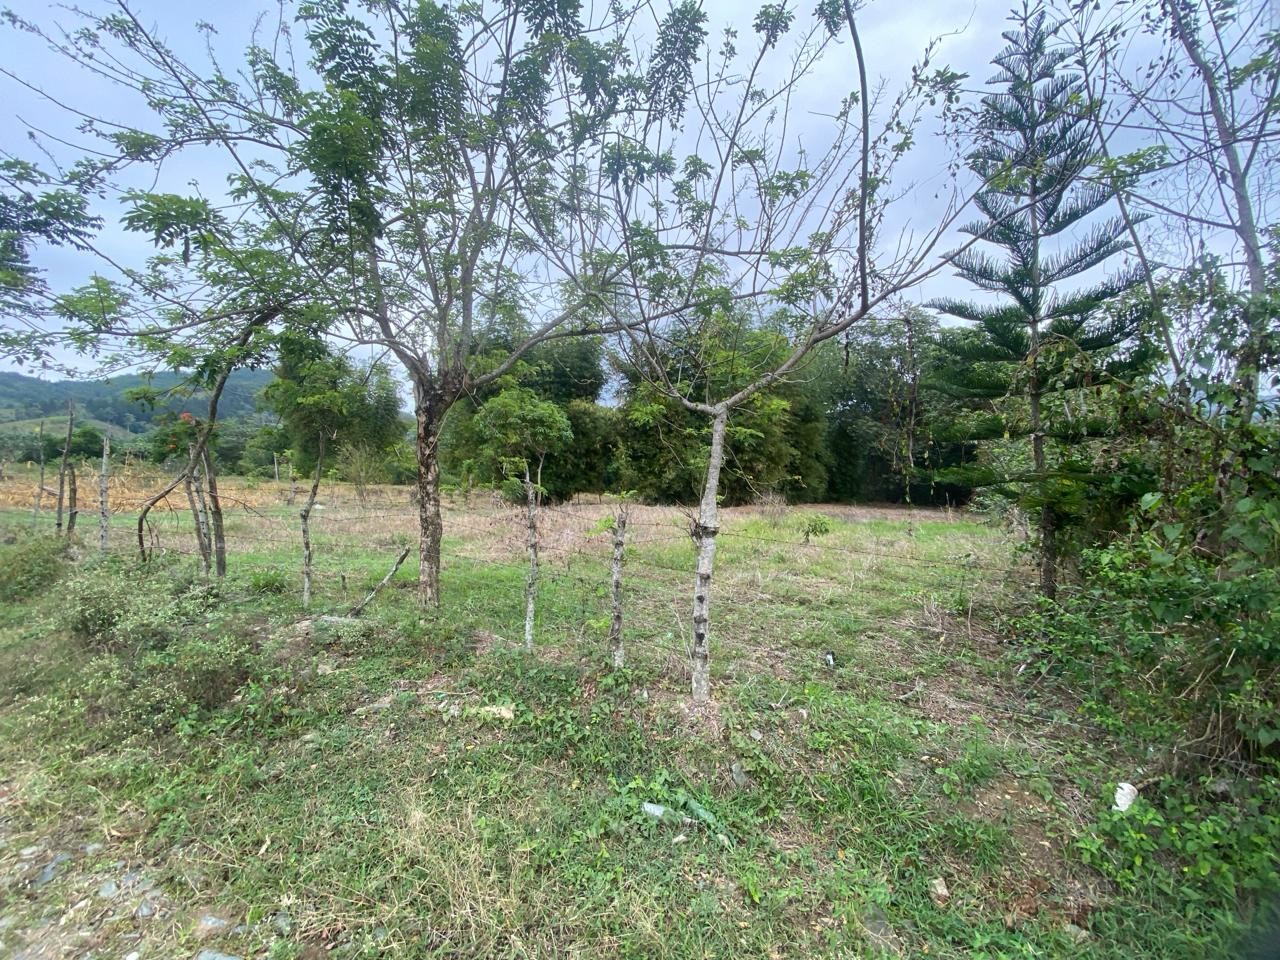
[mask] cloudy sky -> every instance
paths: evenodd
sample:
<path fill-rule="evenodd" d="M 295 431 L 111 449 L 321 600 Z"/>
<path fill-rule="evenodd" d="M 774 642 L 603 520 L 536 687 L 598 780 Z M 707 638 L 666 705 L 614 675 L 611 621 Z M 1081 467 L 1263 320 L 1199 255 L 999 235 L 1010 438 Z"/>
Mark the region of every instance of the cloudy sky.
<path fill-rule="evenodd" d="M 18 78 L 0 77 L 0 147 L 9 155 L 40 160 L 37 144 L 28 137 L 31 127 L 41 131 L 43 142 L 60 161 L 75 155 L 73 149 L 58 142 L 85 143 L 76 131 L 77 119 L 50 101 L 71 105 L 84 113 L 127 125 L 152 126 L 152 119 L 131 93 L 80 73 L 38 38 L 1 26 L 2 66 Z M 892 95 L 908 81 L 911 68 L 931 39 L 941 38 L 941 48 L 934 61 L 971 76 L 966 86 L 980 89 L 991 74 L 990 57 L 1004 45 L 999 33 L 1008 27 L 1011 0 L 922 0 L 913 4 L 894 0 L 873 0 L 859 17 L 869 72 Z M 165 0 L 133 0 L 133 10 L 188 63 L 205 62 L 204 37 L 194 28 L 197 19 L 208 20 L 217 30 L 212 42 L 221 60 L 229 66 L 250 40 L 256 22 L 278 16 L 276 5 L 262 0 L 226 0 L 214 5 L 187 5 Z M 927 125 L 919 144 L 895 176 L 895 184 L 907 194 L 895 209 L 891 230 L 918 229 L 934 220 L 947 186 L 943 164 L 950 147 Z M 831 121 L 825 116 L 852 86 L 853 54 L 846 42 L 822 67 L 792 108 L 789 123 L 797 135 L 821 140 Z M 170 165 L 158 187 L 180 193 L 195 183 L 208 196 L 221 190 L 227 170 L 225 159 L 212 151 L 184 153 L 180 164 Z M 73 286 L 101 267 L 91 256 L 63 249 L 41 250 L 37 262 L 46 269 L 55 290 Z M 756 6 L 729 0 L 705 0 L 713 33 L 724 26 L 735 26 L 747 43 Z M 108 225 L 101 240 L 102 248 L 121 263 L 138 265 L 154 250 L 145 239 Z M 44 0 L 9 0 L 10 9 L 22 17 L 49 27 L 57 23 L 73 26 L 76 19 L 62 7 Z M 941 293 L 967 292 L 959 281 L 945 273 L 914 290 L 910 298 L 922 303 Z M 84 10 L 110 10 L 109 3 L 87 2 Z M 810 13 L 807 2 L 798 7 L 802 20 Z M 131 184 L 149 188 L 151 179 Z"/>

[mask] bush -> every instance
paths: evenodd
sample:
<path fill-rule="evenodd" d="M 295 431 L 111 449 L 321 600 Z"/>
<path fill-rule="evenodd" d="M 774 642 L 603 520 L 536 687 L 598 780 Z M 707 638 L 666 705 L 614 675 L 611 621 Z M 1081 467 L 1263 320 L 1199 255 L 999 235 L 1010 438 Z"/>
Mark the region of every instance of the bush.
<path fill-rule="evenodd" d="M 800 531 L 803 537 L 803 542 L 807 544 L 814 538 L 825 536 L 833 530 L 833 524 L 831 518 L 823 514 L 817 513 L 809 513 L 802 516 L 800 526 Z"/>
<path fill-rule="evenodd" d="M 0 602 L 11 603 L 27 599 L 46 589 L 61 577 L 66 564 L 66 547 L 64 542 L 53 538 L 32 536 L 15 536 L 7 542 L 0 544 Z"/>
<path fill-rule="evenodd" d="M 141 567 L 133 562 L 117 562 L 109 560 L 91 565 L 71 581 L 67 588 L 66 626 L 73 635 L 93 648 L 103 650 L 132 649 L 137 650 L 163 648 L 187 623 L 202 617 L 217 600 L 217 586 L 186 570 L 157 570 Z"/>

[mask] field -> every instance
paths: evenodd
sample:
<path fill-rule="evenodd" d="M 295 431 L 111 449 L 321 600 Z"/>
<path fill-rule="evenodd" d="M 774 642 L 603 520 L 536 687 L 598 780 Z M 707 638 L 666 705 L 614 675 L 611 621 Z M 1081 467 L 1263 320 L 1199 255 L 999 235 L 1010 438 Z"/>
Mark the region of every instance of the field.
<path fill-rule="evenodd" d="M 523 957 L 1220 957 L 1232 924 L 1208 907 L 1170 903 L 1163 888 L 1113 884 L 1094 868 L 1109 855 L 1096 831 L 1119 780 L 1139 780 L 1143 746 L 1088 726 L 1069 693 L 1033 676 L 1003 618 L 1026 601 L 1028 571 L 1002 528 L 962 514 L 880 507 L 727 510 L 713 605 L 713 708 L 689 710 L 687 643 L 691 550 L 687 517 L 674 508 L 633 507 L 626 581 L 626 669 L 606 666 L 608 502 L 554 506 L 544 514 L 544 572 L 533 654 L 519 648 L 524 570 L 520 512 L 484 496 L 447 504 L 443 609 L 427 616 L 414 604 L 411 562 L 357 621 L 345 616 L 414 536 L 407 490 L 328 490 L 317 513 L 318 602 L 300 610 L 298 525 L 287 485 L 225 482 L 231 573 L 223 584 L 195 573 L 185 515 L 162 511 L 152 532 L 157 559 L 142 568 L 130 557 L 132 504 L 145 483 L 119 479 L 111 558 L 95 557 L 96 515 L 85 505 L 77 560 L 63 560 L 29 540 L 31 486 L 24 477 L 0 488 L 1 522 L 33 583 L 10 574 L 0 630 L 0 950 L 13 957 Z M 824 514 L 831 529 L 803 541 L 804 519 Z"/>

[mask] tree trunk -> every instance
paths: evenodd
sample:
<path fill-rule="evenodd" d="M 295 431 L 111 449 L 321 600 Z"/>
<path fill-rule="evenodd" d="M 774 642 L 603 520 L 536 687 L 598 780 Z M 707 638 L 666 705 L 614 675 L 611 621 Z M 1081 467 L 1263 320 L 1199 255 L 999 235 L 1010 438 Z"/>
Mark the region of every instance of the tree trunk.
<path fill-rule="evenodd" d="M 56 533 L 61 534 L 64 523 L 64 508 L 69 457 L 74 421 L 74 406 L 69 400 L 68 407 L 68 428 L 60 465 L 56 521 Z"/>
<path fill-rule="evenodd" d="M 67 469 L 68 493 L 68 509 L 66 533 L 68 540 L 72 537 L 76 523 L 78 515 L 77 477 L 74 463 L 69 463 Z"/>
<path fill-rule="evenodd" d="M 213 466 L 206 446 L 203 455 L 203 464 L 207 486 L 209 506 L 210 530 L 210 540 L 215 573 L 218 578 L 224 578 L 226 574 L 226 552 L 225 529 L 217 485 L 216 472 Z"/>
<path fill-rule="evenodd" d="M 109 537 L 109 464 L 110 446 L 109 435 L 104 434 L 101 466 L 99 476 L 99 548 L 102 553 L 106 553 L 108 549 Z"/>
<path fill-rule="evenodd" d="M 200 481 L 199 468 L 191 470 L 185 480 L 185 486 L 189 504 L 193 517 L 198 546 L 204 572 L 206 576 L 211 572 L 211 554 L 208 527 L 208 521 L 203 491 Z"/>
<path fill-rule="evenodd" d="M 611 564 L 611 589 L 612 611 L 608 639 L 612 666 L 616 669 L 621 669 L 625 664 L 625 654 L 622 631 L 623 625 L 623 569 L 625 557 L 625 541 L 628 510 L 625 504 L 619 507 L 614 516 L 613 537 L 613 550 Z"/>
<path fill-rule="evenodd" d="M 440 606 L 440 556 L 442 533 L 439 486 L 438 441 L 443 419 L 443 404 L 438 397 L 427 391 L 421 383 L 415 382 L 416 451 L 417 459 L 417 490 L 419 514 L 419 602 L 425 606 Z"/>
<path fill-rule="evenodd" d="M 304 609 L 310 607 L 312 588 L 312 545 L 310 535 L 309 519 L 317 498 L 325 451 L 325 437 L 321 435 L 314 474 L 307 502 L 300 513 L 303 548 L 303 572 L 302 605 Z"/>
<path fill-rule="evenodd" d="M 539 571 L 537 513 L 537 488 L 526 466 L 524 481 L 526 504 L 526 511 L 528 569 L 526 579 L 525 602 L 524 643 L 526 651 L 533 651 L 534 622 Z"/>
<path fill-rule="evenodd" d="M 39 424 L 38 435 L 39 471 L 37 489 L 34 499 L 33 508 L 33 523 L 37 522 L 41 508 L 44 491 L 46 467 L 44 440 L 44 423 L 42 419 Z"/>
<path fill-rule="evenodd" d="M 691 652 L 692 668 L 691 694 L 694 703 L 705 703 L 710 697 L 709 640 L 711 591 L 718 530 L 718 487 L 724 456 L 724 442 L 728 412 L 726 408 L 720 407 L 714 415 L 708 463 L 698 518 L 693 531 L 697 549 L 697 562 L 692 614 L 693 640 Z"/>
<path fill-rule="evenodd" d="M 1041 391 L 1037 373 L 1035 353 L 1038 348 L 1038 327 L 1032 325 L 1032 372 L 1029 387 L 1029 401 L 1034 467 L 1038 479 L 1044 481 L 1047 469 L 1047 462 L 1041 405 Z M 1039 529 L 1041 558 L 1041 594 L 1048 600 L 1056 599 L 1057 577 L 1057 552 L 1055 519 L 1052 506 L 1046 502 L 1040 509 Z"/>

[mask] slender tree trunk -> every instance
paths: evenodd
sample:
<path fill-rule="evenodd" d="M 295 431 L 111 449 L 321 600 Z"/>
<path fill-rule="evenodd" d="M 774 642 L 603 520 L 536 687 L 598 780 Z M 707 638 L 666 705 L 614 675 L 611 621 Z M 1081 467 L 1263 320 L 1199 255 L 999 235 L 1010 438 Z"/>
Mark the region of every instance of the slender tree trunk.
<path fill-rule="evenodd" d="M 1041 402 L 1041 392 L 1035 355 L 1039 347 L 1038 324 L 1033 323 L 1031 336 L 1032 368 L 1028 390 L 1029 394 L 1030 423 L 1032 434 L 1033 465 L 1037 477 L 1043 480 L 1047 471 L 1047 461 Z M 1057 580 L 1057 557 L 1056 524 L 1052 506 L 1046 503 L 1040 509 L 1039 528 L 1041 559 L 1041 594 L 1050 601 L 1056 598 Z"/>
<path fill-rule="evenodd" d="M 721 406 L 714 414 L 708 464 L 698 518 L 693 531 L 697 549 L 697 562 L 692 614 L 693 640 L 691 652 L 692 668 L 691 695 L 695 703 L 707 702 L 710 696 L 709 646 L 711 594 L 718 529 L 718 487 L 724 456 L 724 441 L 729 410 Z"/>
<path fill-rule="evenodd" d="M 61 534 L 64 523 L 64 507 L 66 488 L 68 462 L 74 424 L 74 410 L 73 403 L 68 401 L 68 427 L 60 464 L 56 522 L 56 533 Z"/>
<path fill-rule="evenodd" d="M 219 578 L 226 577 L 227 557 L 224 520 L 217 485 L 216 471 L 206 446 L 203 456 L 203 463 L 208 493 L 211 543 L 215 574 Z"/>
<path fill-rule="evenodd" d="M 37 521 L 41 509 L 44 492 L 46 465 L 44 441 L 44 421 L 40 420 L 38 435 L 39 470 L 37 489 L 33 505 L 33 522 Z"/>
<path fill-rule="evenodd" d="M 72 537 L 78 516 L 77 476 L 74 463 L 69 463 L 67 468 L 68 486 L 68 515 L 66 533 L 68 540 Z"/>
<path fill-rule="evenodd" d="M 184 484 L 190 485 L 192 473 L 197 469 L 200 457 L 208 442 L 216 422 L 219 402 L 227 381 L 234 368 L 234 363 L 228 363 L 219 374 L 210 392 L 207 417 L 199 432 L 194 448 L 189 448 L 189 459 L 184 469 L 167 486 L 147 500 L 143 505 L 136 522 L 136 535 L 140 558 L 145 562 L 149 557 L 146 538 L 147 521 L 150 511 L 180 485 Z M 236 348 L 244 348 L 249 344 L 256 332 L 271 323 L 280 313 L 280 308 L 273 307 L 255 316 L 243 329 L 235 342 Z"/>
<path fill-rule="evenodd" d="M 273 462 L 274 480 L 277 485 L 279 482 L 279 459 L 277 454 L 273 452 Z"/>
<path fill-rule="evenodd" d="M 528 571 L 526 578 L 525 603 L 524 642 L 526 651 L 533 651 L 534 623 L 539 570 L 539 546 L 537 520 L 538 506 L 537 500 L 538 496 L 537 488 L 526 465 L 524 481 L 526 509 Z"/>
<path fill-rule="evenodd" d="M 190 508 L 192 512 L 196 535 L 204 573 L 207 577 L 211 570 L 211 547 L 209 534 L 207 509 L 198 466 L 187 475 L 185 486 Z"/>
<path fill-rule="evenodd" d="M 322 474 L 322 467 L 325 454 L 326 439 L 322 433 L 319 439 L 319 446 L 316 464 L 308 499 L 300 514 L 303 549 L 303 572 L 302 605 L 304 609 L 310 607 L 312 588 L 312 563 L 313 559 L 309 520 L 318 495 L 318 489 Z"/>
<path fill-rule="evenodd" d="M 417 459 L 417 491 L 419 515 L 419 602 L 425 606 L 440 606 L 440 555 L 442 535 L 442 522 L 440 508 L 438 449 L 439 432 L 443 421 L 443 404 L 439 396 L 429 391 L 420 383 L 415 382 L 416 451 Z"/>
<path fill-rule="evenodd" d="M 628 509 L 624 502 L 615 512 L 613 530 L 613 550 L 611 564 L 611 589 L 612 611 L 608 639 L 612 666 L 617 670 L 625 666 L 625 652 L 623 640 L 623 571 L 625 556 L 625 544 Z"/>
<path fill-rule="evenodd" d="M 108 549 L 109 537 L 109 467 L 110 445 L 109 435 L 104 434 L 103 443 L 103 448 L 99 478 L 99 548 L 102 553 L 106 553 Z"/>

